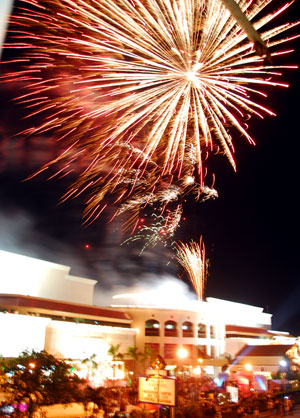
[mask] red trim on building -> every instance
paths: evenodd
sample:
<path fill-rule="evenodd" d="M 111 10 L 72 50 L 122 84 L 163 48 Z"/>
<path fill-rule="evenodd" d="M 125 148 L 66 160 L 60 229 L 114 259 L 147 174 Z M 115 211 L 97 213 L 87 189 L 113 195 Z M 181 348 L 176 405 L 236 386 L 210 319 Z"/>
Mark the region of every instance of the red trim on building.
<path fill-rule="evenodd" d="M 270 345 L 264 345 L 246 346 L 241 349 L 236 355 L 237 359 L 239 357 L 267 357 L 274 356 L 276 357 L 285 355 L 286 351 L 292 347 L 292 344 L 288 345 L 277 344 L 274 344 Z"/>
<path fill-rule="evenodd" d="M 117 311 L 99 307 L 87 305 L 70 303 L 71 302 L 58 301 L 50 299 L 40 298 L 22 295 L 0 294 L 0 307 L 13 309 L 24 308 L 29 308 L 50 311 L 55 311 L 69 313 L 83 315 L 93 317 L 100 317 L 112 320 L 126 321 L 127 323 L 133 321 L 130 315 L 121 311 Z"/>
<path fill-rule="evenodd" d="M 232 325 L 226 325 L 226 334 L 227 332 L 242 333 L 250 333 L 257 334 L 270 335 L 267 329 L 253 327 L 249 327 Z"/>
<path fill-rule="evenodd" d="M 266 329 L 262 328 L 250 327 L 241 326 L 233 325 L 226 325 L 226 334 L 227 332 L 230 337 L 230 333 L 241 333 L 241 337 L 245 334 L 253 334 L 266 335 L 270 337 L 274 336 L 291 337 L 292 337 L 292 335 L 278 331 L 273 331 Z"/>

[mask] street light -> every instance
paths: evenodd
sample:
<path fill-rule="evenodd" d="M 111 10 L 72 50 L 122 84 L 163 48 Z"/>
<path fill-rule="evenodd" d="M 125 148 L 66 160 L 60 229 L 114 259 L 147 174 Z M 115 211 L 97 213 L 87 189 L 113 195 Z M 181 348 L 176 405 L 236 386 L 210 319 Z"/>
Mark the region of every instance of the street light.
<path fill-rule="evenodd" d="M 288 364 L 286 360 L 280 360 L 279 363 L 281 367 L 287 367 Z"/>
<path fill-rule="evenodd" d="M 251 364 L 250 363 L 246 363 L 244 367 L 245 367 L 245 370 L 250 372 L 250 370 L 251 372 L 253 368 Z"/>
<path fill-rule="evenodd" d="M 183 347 L 182 347 L 178 349 L 177 352 L 177 356 L 181 359 L 185 359 L 187 358 L 189 353 L 188 350 Z"/>

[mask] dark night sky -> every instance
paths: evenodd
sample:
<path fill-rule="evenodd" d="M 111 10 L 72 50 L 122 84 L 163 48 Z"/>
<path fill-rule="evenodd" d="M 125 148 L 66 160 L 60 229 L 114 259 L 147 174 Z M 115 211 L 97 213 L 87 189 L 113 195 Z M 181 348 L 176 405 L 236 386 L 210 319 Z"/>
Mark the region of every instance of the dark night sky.
<path fill-rule="evenodd" d="M 219 198 L 199 204 L 188 202 L 185 208 L 186 220 L 178 230 L 175 239 L 187 242 L 193 237 L 197 241 L 202 233 L 210 262 L 210 270 L 205 295 L 260 306 L 273 315 L 273 328 L 288 331 L 300 336 L 299 225 L 299 99 L 300 95 L 299 70 L 285 71 L 283 79 L 291 85 L 289 89 L 277 88 L 270 91 L 267 103 L 279 116 L 262 119 L 250 119 L 250 132 L 258 144 L 254 147 L 241 138 L 235 138 L 237 170 L 235 174 L 224 157 L 215 161 L 216 182 Z M 64 193 L 66 180 L 47 181 L 41 176 L 26 182 L 21 181 L 51 155 L 52 147 L 45 139 L 34 145 L 27 146 L 12 134 L 19 130 L 21 110 L 10 102 L 13 92 L 6 86 L 1 86 L 2 106 L 0 132 L 0 249 L 37 257 L 71 266 L 73 274 L 99 279 L 105 287 L 115 284 L 120 276 L 125 283 L 149 270 L 159 275 L 167 271 L 176 272 L 177 266 L 165 267 L 171 252 L 154 249 L 147 255 L 139 257 L 136 250 L 128 246 L 119 248 L 118 224 L 107 224 L 105 217 L 88 227 L 83 227 L 81 218 L 83 206 L 79 199 L 58 205 L 59 198 Z M 292 43 L 296 51 L 288 60 L 299 65 L 300 42 L 296 41 Z M 110 281 L 104 273 L 108 265 L 118 271 L 118 275 Z M 290 13 L 294 21 L 299 11 L 294 4 Z M 86 242 L 90 244 L 91 249 L 85 249 Z"/>

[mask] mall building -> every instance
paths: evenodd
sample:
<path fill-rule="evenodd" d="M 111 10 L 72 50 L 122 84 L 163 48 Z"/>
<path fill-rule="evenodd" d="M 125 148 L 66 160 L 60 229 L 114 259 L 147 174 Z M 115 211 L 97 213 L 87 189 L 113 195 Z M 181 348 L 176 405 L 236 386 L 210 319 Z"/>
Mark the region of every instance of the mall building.
<path fill-rule="evenodd" d="M 58 358 L 80 360 L 88 358 L 95 354 L 99 360 L 109 368 L 110 357 L 108 351 L 111 346 L 119 345 L 119 353 L 126 353 L 129 347 L 137 347 L 139 352 L 144 352 L 147 345 L 152 351 L 161 355 L 170 369 L 176 367 L 195 369 L 204 368 L 210 374 L 214 375 L 247 345 L 256 346 L 283 344 L 290 346 L 294 344 L 295 338 L 287 333 L 272 330 L 272 315 L 263 311 L 263 308 L 208 297 L 205 301 L 189 300 L 184 299 L 178 290 L 164 288 L 160 300 L 152 295 L 150 300 L 142 305 L 125 302 L 121 297 L 113 299 L 109 306 L 94 305 L 94 289 L 97 281 L 71 275 L 69 267 L 21 255 L 0 251 L 1 278 L 0 283 L 0 354 L 5 357 L 15 357 L 25 350 L 45 350 Z M 178 350 L 183 348 L 186 355 L 179 357 Z M 102 373 L 109 374 L 108 369 Z"/>

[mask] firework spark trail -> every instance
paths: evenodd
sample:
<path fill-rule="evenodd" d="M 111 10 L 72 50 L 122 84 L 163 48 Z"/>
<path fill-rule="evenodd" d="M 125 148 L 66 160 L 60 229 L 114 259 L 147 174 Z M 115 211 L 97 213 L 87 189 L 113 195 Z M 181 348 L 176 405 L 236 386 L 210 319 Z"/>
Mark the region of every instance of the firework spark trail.
<path fill-rule="evenodd" d="M 44 168 L 57 164 L 73 165 L 79 160 L 86 159 L 86 166 L 66 196 L 77 196 L 83 192 L 88 194 L 85 216 L 88 221 L 96 218 L 107 204 L 122 204 L 119 214 L 126 210 L 138 210 L 145 205 L 160 201 L 163 207 L 167 201 L 177 199 L 191 190 L 204 188 L 205 159 L 217 152 L 225 154 L 235 168 L 232 132 L 237 131 L 250 142 L 254 142 L 243 123 L 249 115 L 262 116 L 274 113 L 254 98 L 264 98 L 265 94 L 261 89 L 265 86 L 288 86 L 277 80 L 282 69 L 296 67 L 265 64 L 256 54 L 253 46 L 227 9 L 217 0 L 78 0 L 22 0 L 25 5 L 13 19 L 13 30 L 8 47 L 22 49 L 24 67 L 3 77 L 7 81 L 18 80 L 25 84 L 26 93 L 18 98 L 41 122 L 23 133 L 31 135 L 47 132 L 55 133 L 67 150 Z M 273 58 L 285 53 L 280 47 L 296 37 L 282 37 L 283 33 L 295 27 L 298 23 L 282 25 L 269 29 L 270 22 L 287 8 L 289 4 L 261 18 L 254 23 Z M 252 2 L 239 1 L 242 10 L 252 23 L 269 3 L 264 0 Z"/>
<path fill-rule="evenodd" d="M 140 251 L 140 255 L 150 246 L 154 247 L 159 243 L 166 247 L 169 244 L 171 248 L 175 246 L 175 242 L 173 240 L 175 232 L 180 222 L 182 214 L 182 205 L 179 204 L 174 211 L 168 210 L 167 209 L 166 214 L 158 214 L 154 212 L 151 215 L 151 220 L 148 225 L 145 217 L 139 219 L 137 223 L 134 228 L 138 232 L 124 241 L 123 241 L 122 245 L 125 244 L 130 243 L 141 240 L 144 243 Z"/>
<path fill-rule="evenodd" d="M 207 277 L 208 269 L 208 264 L 205 253 L 205 247 L 201 237 L 199 243 L 192 241 L 188 244 L 185 244 L 181 242 L 177 244 L 177 259 L 181 265 L 185 270 L 193 286 L 197 296 L 199 300 L 203 300 L 204 293 L 204 289 Z"/>

